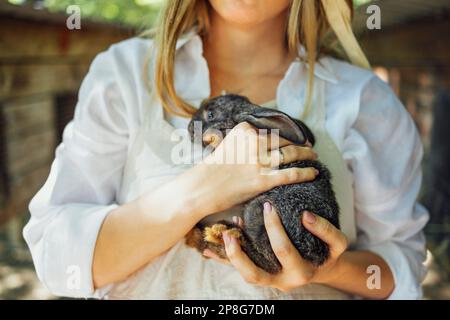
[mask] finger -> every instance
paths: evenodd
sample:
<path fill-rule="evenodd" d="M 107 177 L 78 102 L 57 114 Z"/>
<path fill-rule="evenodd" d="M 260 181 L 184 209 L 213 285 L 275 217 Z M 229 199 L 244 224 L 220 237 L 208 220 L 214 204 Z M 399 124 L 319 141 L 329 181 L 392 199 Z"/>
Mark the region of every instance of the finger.
<path fill-rule="evenodd" d="M 260 146 L 265 146 L 267 150 L 271 150 L 278 149 L 281 147 L 289 145 L 294 144 L 293 142 L 288 140 L 269 130 L 265 129 L 257 129 L 255 128 L 258 135 Z"/>
<path fill-rule="evenodd" d="M 220 263 L 226 264 L 230 264 L 230 262 L 226 259 L 220 258 L 217 254 L 212 251 L 208 249 L 205 249 L 203 252 L 203 254 L 204 256 L 212 259 Z"/>
<path fill-rule="evenodd" d="M 244 222 L 242 218 L 238 216 L 233 216 L 232 219 L 233 222 L 237 225 L 242 228 L 244 224 Z"/>
<path fill-rule="evenodd" d="M 304 227 L 310 231 L 313 234 L 328 244 L 330 250 L 330 254 L 335 257 L 339 256 L 347 249 L 348 243 L 346 236 L 339 230 L 327 220 L 308 211 L 305 211 L 302 216 L 302 220 Z"/>
<path fill-rule="evenodd" d="M 276 256 L 285 270 L 309 270 L 311 267 L 308 262 L 303 259 L 289 238 L 275 209 L 269 202 L 264 202 L 264 222 L 271 246 Z"/>
<path fill-rule="evenodd" d="M 268 179 L 268 183 L 272 188 L 281 185 L 291 184 L 296 183 L 300 183 L 314 180 L 319 173 L 319 171 L 313 167 L 301 168 L 294 167 L 290 168 L 282 169 L 279 170 L 275 169 L 271 171 L 271 173 L 266 175 L 266 179 Z"/>
<path fill-rule="evenodd" d="M 225 245 L 226 252 L 230 262 L 239 272 L 246 282 L 253 284 L 264 285 L 270 285 L 272 282 L 272 275 L 257 267 L 248 257 L 242 250 L 236 238 L 228 235 L 227 232 L 224 232 L 223 237 Z"/>
<path fill-rule="evenodd" d="M 234 127 L 230 133 L 238 133 L 243 132 L 255 134 L 257 133 L 257 128 L 256 128 L 249 123 L 244 121 L 239 123 Z"/>
<path fill-rule="evenodd" d="M 271 134 L 266 136 L 263 138 L 267 139 L 267 149 L 269 150 L 273 150 L 278 149 L 282 147 L 294 144 L 293 142 L 286 139 L 275 134 Z"/>
<path fill-rule="evenodd" d="M 280 165 L 302 160 L 317 160 L 317 155 L 313 149 L 308 147 L 304 147 L 296 145 L 289 145 L 278 149 L 270 151 L 269 154 L 270 162 L 272 167 L 277 167 Z"/>
<path fill-rule="evenodd" d="M 207 132 L 206 131 L 202 138 L 203 143 L 204 143 L 213 147 L 213 148 L 217 148 L 217 147 L 223 140 L 223 136 L 220 131 L 217 130 L 217 132 L 211 132 L 213 131 Z"/>
<path fill-rule="evenodd" d="M 281 147 L 289 145 L 294 144 L 293 142 L 282 137 L 281 137 L 277 134 L 266 131 L 261 131 L 263 130 L 258 129 L 249 123 L 244 121 L 239 123 L 234 127 L 232 131 L 237 132 L 239 132 L 239 130 L 243 130 L 244 132 L 247 130 L 251 130 L 247 132 L 255 133 L 259 134 L 260 138 L 265 139 L 268 150 L 274 149 L 278 149 Z"/>
<path fill-rule="evenodd" d="M 255 127 L 254 127 L 250 124 L 246 122 L 241 122 L 236 125 L 226 136 L 227 141 L 229 141 L 234 144 L 236 143 L 236 139 L 243 141 L 248 144 L 253 144 L 257 146 L 259 145 L 259 140 L 258 142 L 259 137 Z"/>

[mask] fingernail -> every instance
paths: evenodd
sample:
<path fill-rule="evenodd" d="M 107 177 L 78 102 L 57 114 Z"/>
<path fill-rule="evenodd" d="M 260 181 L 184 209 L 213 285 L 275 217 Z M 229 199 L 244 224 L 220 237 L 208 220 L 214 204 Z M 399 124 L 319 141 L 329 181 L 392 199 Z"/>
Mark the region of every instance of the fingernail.
<path fill-rule="evenodd" d="M 318 174 L 319 176 L 319 171 L 316 169 L 314 169 L 316 177 Z"/>
<path fill-rule="evenodd" d="M 237 216 L 233 216 L 232 219 L 232 220 L 235 224 L 239 224 L 239 218 Z"/>
<path fill-rule="evenodd" d="M 312 213 L 308 211 L 305 211 L 303 214 L 305 221 L 310 224 L 314 224 L 316 221 L 316 216 Z"/>
<path fill-rule="evenodd" d="M 264 205 L 264 214 L 268 214 L 272 211 L 272 207 L 270 203 L 269 202 L 265 202 Z"/>
<path fill-rule="evenodd" d="M 238 225 L 242 227 L 244 223 L 243 219 L 240 217 L 238 217 Z"/>

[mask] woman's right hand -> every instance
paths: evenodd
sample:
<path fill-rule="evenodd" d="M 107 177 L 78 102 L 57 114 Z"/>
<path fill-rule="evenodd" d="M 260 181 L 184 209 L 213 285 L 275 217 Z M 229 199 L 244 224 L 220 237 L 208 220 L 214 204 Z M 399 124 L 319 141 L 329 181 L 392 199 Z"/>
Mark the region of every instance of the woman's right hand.
<path fill-rule="evenodd" d="M 267 135 L 259 135 L 256 129 L 247 122 L 243 122 L 234 127 L 218 145 L 214 151 L 199 164 L 191 169 L 187 174 L 196 176 L 198 182 L 193 189 L 196 206 L 202 217 L 233 207 L 277 186 L 286 184 L 299 183 L 314 180 L 318 173 L 315 168 L 296 168 L 278 169 L 279 164 L 285 164 L 300 160 L 317 160 L 317 154 L 309 147 L 294 145 L 285 139 Z"/>
<path fill-rule="evenodd" d="M 314 179 L 316 175 L 315 168 L 294 168 L 278 170 L 274 168 L 280 163 L 279 146 L 283 151 L 283 163 L 306 159 L 315 159 L 316 155 L 311 148 L 295 146 L 280 138 L 279 145 L 268 146 L 254 128 L 247 123 L 241 123 L 230 132 L 210 155 L 199 164 L 160 187 L 145 194 L 134 201 L 121 205 L 108 214 L 99 232 L 94 254 L 93 269 L 93 276 L 95 287 L 101 287 L 107 284 L 121 281 L 150 261 L 163 253 L 174 245 L 200 220 L 208 215 L 230 208 L 278 185 L 302 182 Z M 225 161 L 225 159 L 243 159 L 247 161 Z"/>

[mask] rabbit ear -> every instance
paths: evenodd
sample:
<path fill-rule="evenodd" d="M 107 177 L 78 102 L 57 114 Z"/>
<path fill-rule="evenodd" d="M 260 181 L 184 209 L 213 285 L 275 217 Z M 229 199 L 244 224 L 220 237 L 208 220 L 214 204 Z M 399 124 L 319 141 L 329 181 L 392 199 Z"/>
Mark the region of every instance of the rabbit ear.
<path fill-rule="evenodd" d="M 312 146 L 314 143 L 314 136 L 307 126 L 302 123 L 301 121 L 293 119 L 284 113 L 282 112 L 266 108 L 258 107 L 248 112 L 237 113 L 234 120 L 239 123 L 244 121 L 248 122 L 259 129 L 279 129 L 279 135 L 284 138 L 300 145 L 304 145 L 310 142 Z"/>

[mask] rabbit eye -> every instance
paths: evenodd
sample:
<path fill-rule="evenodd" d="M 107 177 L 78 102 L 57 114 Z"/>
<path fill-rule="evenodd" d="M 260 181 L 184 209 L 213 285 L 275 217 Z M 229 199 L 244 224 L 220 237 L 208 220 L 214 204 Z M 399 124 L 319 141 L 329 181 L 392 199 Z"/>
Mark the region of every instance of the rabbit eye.
<path fill-rule="evenodd" d="M 214 114 L 212 110 L 208 110 L 207 113 L 207 120 L 213 120 L 214 118 Z"/>

